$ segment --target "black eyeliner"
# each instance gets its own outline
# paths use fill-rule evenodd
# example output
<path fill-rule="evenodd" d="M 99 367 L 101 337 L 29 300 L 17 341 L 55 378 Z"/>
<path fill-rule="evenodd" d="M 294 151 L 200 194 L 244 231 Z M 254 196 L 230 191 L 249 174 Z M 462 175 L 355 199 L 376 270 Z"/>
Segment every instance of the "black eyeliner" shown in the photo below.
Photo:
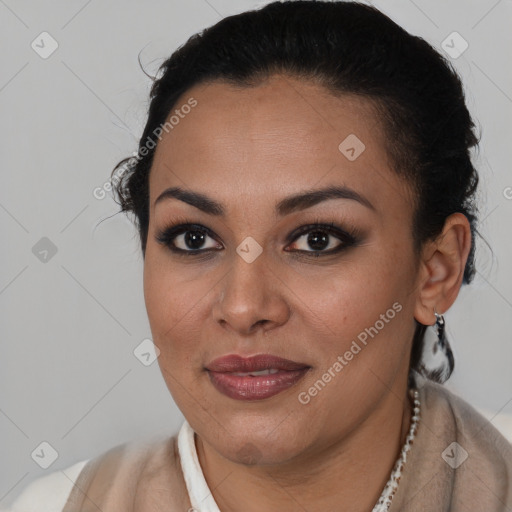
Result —
<path fill-rule="evenodd" d="M 178 255 L 193 256 L 197 256 L 201 255 L 205 256 L 217 251 L 220 249 L 198 249 L 184 250 L 174 247 L 172 243 L 176 237 L 188 231 L 194 231 L 206 234 L 207 235 L 219 243 L 214 234 L 209 228 L 199 224 L 183 222 L 183 223 L 168 227 L 158 231 L 155 237 L 156 241 L 166 246 L 169 250 Z"/>
<path fill-rule="evenodd" d="M 286 241 L 287 245 L 293 242 L 302 235 L 315 231 L 324 232 L 338 239 L 341 243 L 336 247 L 327 251 L 314 251 L 292 250 L 285 251 L 303 258 L 334 255 L 353 246 L 357 246 L 360 240 L 360 231 L 357 229 L 344 229 L 338 225 L 335 221 L 327 222 L 323 222 L 320 220 L 300 226 L 287 236 Z M 213 253 L 222 250 L 213 248 L 205 249 L 195 249 L 185 250 L 177 248 L 173 244 L 174 239 L 178 236 L 189 231 L 194 231 L 202 233 L 210 237 L 218 243 L 220 243 L 213 231 L 203 225 L 185 221 L 185 219 L 180 219 L 180 223 L 163 229 L 159 230 L 155 236 L 157 242 L 164 245 L 175 254 L 181 256 L 199 256 L 212 257 Z"/>

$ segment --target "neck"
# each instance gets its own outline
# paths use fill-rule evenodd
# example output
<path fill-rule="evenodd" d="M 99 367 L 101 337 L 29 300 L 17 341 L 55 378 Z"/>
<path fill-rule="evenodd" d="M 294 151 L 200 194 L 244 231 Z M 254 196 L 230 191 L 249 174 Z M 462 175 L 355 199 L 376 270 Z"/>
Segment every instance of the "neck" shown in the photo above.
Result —
<path fill-rule="evenodd" d="M 404 393 L 401 401 L 390 391 L 376 410 L 347 436 L 319 452 L 313 454 L 303 454 L 286 463 L 269 466 L 247 466 L 233 462 L 223 457 L 196 435 L 198 457 L 206 480 L 216 502 L 222 512 L 240 511 L 250 512 L 263 510 L 285 512 L 303 509 L 312 512 L 329 510 L 346 509 L 356 512 L 367 512 L 372 510 L 389 478 L 391 471 L 405 441 L 410 425 L 412 409 L 408 393 Z"/>

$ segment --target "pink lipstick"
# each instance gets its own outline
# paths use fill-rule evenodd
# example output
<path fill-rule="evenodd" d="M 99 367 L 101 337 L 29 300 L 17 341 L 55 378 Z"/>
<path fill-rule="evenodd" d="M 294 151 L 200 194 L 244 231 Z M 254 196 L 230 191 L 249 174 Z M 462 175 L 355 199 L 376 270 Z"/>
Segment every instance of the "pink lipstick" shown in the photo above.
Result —
<path fill-rule="evenodd" d="M 206 366 L 211 382 L 218 391 L 231 398 L 239 400 L 258 400 L 271 397 L 291 387 L 304 377 L 307 372 L 311 367 L 305 364 L 292 361 L 268 354 L 262 354 L 246 358 L 236 354 L 232 354 L 215 359 Z"/>

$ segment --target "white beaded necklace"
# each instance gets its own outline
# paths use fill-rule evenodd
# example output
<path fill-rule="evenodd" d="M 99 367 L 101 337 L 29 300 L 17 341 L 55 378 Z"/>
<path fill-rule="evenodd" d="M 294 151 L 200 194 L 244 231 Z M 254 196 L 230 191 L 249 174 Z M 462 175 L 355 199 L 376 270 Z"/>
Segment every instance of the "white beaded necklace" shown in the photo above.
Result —
<path fill-rule="evenodd" d="M 419 393 L 417 389 L 413 388 L 409 390 L 413 403 L 413 415 L 411 419 L 411 423 L 406 440 L 402 448 L 401 453 L 395 464 L 390 477 L 377 503 L 372 510 L 372 512 L 386 512 L 390 508 L 393 497 L 396 493 L 401 476 L 407 457 L 416 434 L 420 418 L 420 406 Z"/>

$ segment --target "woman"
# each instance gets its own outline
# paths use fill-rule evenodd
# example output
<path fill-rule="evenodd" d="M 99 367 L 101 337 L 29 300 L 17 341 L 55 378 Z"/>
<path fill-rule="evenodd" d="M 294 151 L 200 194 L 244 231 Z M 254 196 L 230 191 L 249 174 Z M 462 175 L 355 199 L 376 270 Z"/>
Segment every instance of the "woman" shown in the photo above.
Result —
<path fill-rule="evenodd" d="M 512 446 L 480 414 L 441 385 L 453 370 L 453 357 L 444 333 L 444 314 L 474 274 L 475 196 L 478 178 L 468 152 L 478 143 L 458 76 L 442 57 L 422 39 L 410 35 L 376 9 L 356 2 L 275 2 L 261 9 L 226 18 L 188 41 L 164 63 L 152 89 L 148 120 L 135 158 L 123 160 L 113 173 L 122 210 L 134 214 L 144 257 L 144 294 L 162 376 L 186 420 L 177 436 L 125 444 L 32 484 L 15 503 L 12 510 L 115 511 L 199 510 L 204 511 L 285 511 L 512 510 Z"/>

